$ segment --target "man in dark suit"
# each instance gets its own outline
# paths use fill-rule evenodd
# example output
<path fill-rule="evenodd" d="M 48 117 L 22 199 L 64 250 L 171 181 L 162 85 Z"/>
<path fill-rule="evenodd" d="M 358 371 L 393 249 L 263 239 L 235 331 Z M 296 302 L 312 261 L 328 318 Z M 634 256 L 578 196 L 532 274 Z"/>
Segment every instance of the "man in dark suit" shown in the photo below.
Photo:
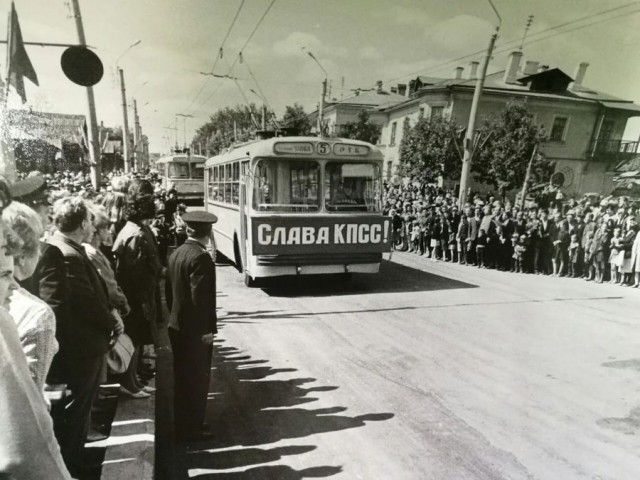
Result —
<path fill-rule="evenodd" d="M 174 420 L 176 440 L 180 442 L 202 440 L 211 436 L 210 432 L 204 431 L 203 426 L 209 382 L 213 339 L 217 331 L 216 304 L 216 288 L 215 265 L 206 248 L 211 232 L 211 225 L 217 221 L 215 215 L 202 211 L 186 212 L 183 217 L 187 225 L 188 239 L 172 255 L 169 260 L 167 286 L 167 301 L 170 312 L 168 330 L 174 358 Z"/>
<path fill-rule="evenodd" d="M 67 197 L 57 201 L 54 207 L 54 221 L 58 230 L 48 241 L 61 252 L 63 258 L 64 291 L 59 291 L 56 287 L 63 284 L 49 284 L 50 294 L 60 302 L 56 311 L 56 336 L 59 344 L 58 361 L 58 373 L 71 391 L 71 400 L 66 406 L 56 425 L 56 429 L 64 460 L 72 475 L 77 473 L 82 464 L 82 452 L 89 425 L 92 404 L 95 398 L 105 364 L 110 338 L 113 332 L 120 333 L 124 330 L 123 324 L 111 314 L 106 287 L 100 275 L 90 262 L 81 244 L 94 232 L 88 208 L 80 197 Z M 42 265 L 44 271 L 48 270 L 50 266 Z M 50 260 L 56 262 L 56 256 L 51 256 Z"/>

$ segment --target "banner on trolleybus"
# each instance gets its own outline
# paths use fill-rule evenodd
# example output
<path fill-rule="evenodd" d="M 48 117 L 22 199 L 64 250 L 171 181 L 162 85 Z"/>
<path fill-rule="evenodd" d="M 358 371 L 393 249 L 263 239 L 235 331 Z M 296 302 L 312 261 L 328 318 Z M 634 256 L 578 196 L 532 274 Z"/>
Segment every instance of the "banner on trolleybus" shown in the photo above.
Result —
<path fill-rule="evenodd" d="M 342 253 L 389 252 L 391 247 L 391 220 L 387 217 L 374 216 L 370 217 L 279 217 L 255 217 L 251 219 L 252 225 L 252 233 L 253 255 L 262 255 L 320 253 Z"/>

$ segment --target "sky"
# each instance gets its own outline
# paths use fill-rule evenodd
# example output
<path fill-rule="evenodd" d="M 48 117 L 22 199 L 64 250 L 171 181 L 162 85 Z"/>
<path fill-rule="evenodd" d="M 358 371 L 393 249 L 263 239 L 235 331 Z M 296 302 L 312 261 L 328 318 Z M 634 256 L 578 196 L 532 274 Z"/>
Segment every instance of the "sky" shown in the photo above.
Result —
<path fill-rule="evenodd" d="M 385 89 L 421 75 L 451 78 L 457 65 L 468 69 L 469 61 L 482 61 L 491 35 L 499 23 L 501 28 L 488 73 L 504 69 L 509 53 L 519 47 L 529 15 L 535 16 L 523 46 L 524 59 L 560 68 L 572 77 L 580 61 L 590 64 L 582 84 L 640 104 L 640 60 L 637 47 L 640 43 L 640 1 L 616 0 L 492 0 L 501 18 L 501 24 L 487 0 L 243 0 L 79 0 L 87 44 L 93 47 L 105 66 L 104 78 L 94 87 L 98 121 L 112 127 L 123 125 L 122 102 L 117 68 L 123 69 L 128 104 L 136 100 L 143 133 L 149 137 L 151 152 L 164 153 L 176 142 L 189 144 L 195 130 L 219 109 L 249 102 L 260 104 L 264 98 L 280 118 L 287 105 L 301 104 L 307 113 L 316 110 L 326 72 L 330 85 L 330 98 L 340 99 L 353 95 L 353 89 L 371 88 L 381 79 Z M 10 92 L 9 106 L 59 113 L 87 114 L 86 89 L 69 82 L 60 68 L 61 47 L 26 46 L 40 81 L 38 88 L 25 79 L 28 101 L 24 106 L 15 91 Z M 78 37 L 69 0 L 14 0 L 25 42 L 78 43 Z M 628 126 L 625 139 L 638 140 L 640 121 L 633 119 Z M 0 11 L 10 12 L 11 1 L 0 0 Z M 205 75 L 201 72 L 236 77 L 237 81 Z M 0 70 L 6 78 L 6 64 L 0 63 Z M 318 63 L 305 53 L 312 52 Z"/>

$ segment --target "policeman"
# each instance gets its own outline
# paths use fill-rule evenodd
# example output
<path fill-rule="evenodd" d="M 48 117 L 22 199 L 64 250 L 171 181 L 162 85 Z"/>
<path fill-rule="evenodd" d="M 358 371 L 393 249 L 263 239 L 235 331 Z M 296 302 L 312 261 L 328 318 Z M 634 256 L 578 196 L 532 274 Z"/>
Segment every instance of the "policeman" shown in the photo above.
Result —
<path fill-rule="evenodd" d="M 174 423 L 177 442 L 205 440 L 211 437 L 211 432 L 203 430 L 203 425 L 208 391 L 213 340 L 217 330 L 215 265 L 205 246 L 210 237 L 212 226 L 217 220 L 216 216 L 204 211 L 192 211 L 184 214 L 183 218 L 187 226 L 188 239 L 169 258 L 167 285 L 167 302 L 170 312 L 168 331 L 174 358 Z"/>

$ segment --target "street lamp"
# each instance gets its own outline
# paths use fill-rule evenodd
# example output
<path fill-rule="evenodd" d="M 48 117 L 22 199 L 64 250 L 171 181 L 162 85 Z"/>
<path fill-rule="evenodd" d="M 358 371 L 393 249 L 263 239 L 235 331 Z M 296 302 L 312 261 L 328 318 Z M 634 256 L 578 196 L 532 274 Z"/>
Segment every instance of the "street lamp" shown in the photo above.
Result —
<path fill-rule="evenodd" d="M 302 51 L 306 53 L 310 56 L 322 71 L 325 77 L 322 83 L 322 92 L 319 105 L 318 114 L 317 128 L 318 132 L 318 136 L 323 136 L 323 118 L 325 98 L 326 95 L 327 81 L 328 74 L 324 68 L 313 54 L 312 52 L 306 49 L 306 47 L 302 47 Z"/>

